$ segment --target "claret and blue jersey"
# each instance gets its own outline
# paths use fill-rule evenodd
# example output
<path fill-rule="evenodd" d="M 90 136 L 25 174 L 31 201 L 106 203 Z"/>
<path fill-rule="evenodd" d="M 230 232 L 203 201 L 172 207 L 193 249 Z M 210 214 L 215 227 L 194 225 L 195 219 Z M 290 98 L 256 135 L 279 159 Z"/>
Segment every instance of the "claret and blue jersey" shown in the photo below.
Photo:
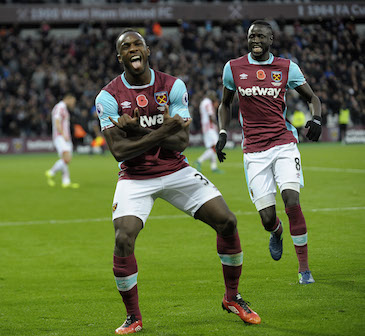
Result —
<path fill-rule="evenodd" d="M 117 122 L 120 115 L 126 113 L 133 116 L 133 112 L 136 106 L 139 110 L 141 118 L 140 122 L 142 127 L 146 127 L 155 128 L 163 122 L 163 117 L 164 105 L 168 104 L 171 117 L 178 113 L 183 118 L 190 118 L 188 107 L 188 99 L 186 87 L 183 81 L 174 77 L 150 69 L 151 73 L 151 80 L 149 84 L 141 86 L 132 86 L 126 81 L 124 73 L 116 78 L 105 87 L 104 87 L 96 98 L 96 107 L 102 130 L 114 126 L 108 117 L 110 117 Z"/>
<path fill-rule="evenodd" d="M 182 80 L 164 73 L 150 69 L 151 73 L 151 80 L 148 84 L 140 86 L 134 86 L 129 84 L 126 80 L 124 73 L 113 80 L 101 90 L 95 101 L 97 113 L 100 121 L 101 129 L 104 130 L 114 126 L 109 117 L 116 121 L 121 115 L 126 113 L 132 117 L 135 109 L 138 108 L 140 116 L 140 124 L 142 127 L 154 129 L 158 128 L 162 125 L 165 107 L 168 103 L 170 116 L 179 115 L 184 119 L 190 119 L 188 107 L 188 96 L 185 84 Z M 172 151 L 156 146 L 143 154 L 133 159 L 126 161 L 120 163 L 121 172 L 119 177 L 123 178 L 144 179 L 166 175 L 176 171 L 188 165 L 185 160 L 185 157 L 180 153 Z"/>
<path fill-rule="evenodd" d="M 275 57 L 271 54 L 268 60 L 263 62 L 259 62 L 255 60 L 249 54 L 230 61 L 226 63 L 223 73 L 223 84 L 229 90 L 238 92 L 240 111 L 240 123 L 242 127 L 243 137 L 243 142 L 242 144 L 244 152 L 253 152 L 262 151 L 278 145 L 294 142 L 298 142 L 297 131 L 286 118 L 287 110 L 285 96 L 288 89 L 293 89 L 306 83 L 306 81 L 298 65 L 287 59 Z"/>

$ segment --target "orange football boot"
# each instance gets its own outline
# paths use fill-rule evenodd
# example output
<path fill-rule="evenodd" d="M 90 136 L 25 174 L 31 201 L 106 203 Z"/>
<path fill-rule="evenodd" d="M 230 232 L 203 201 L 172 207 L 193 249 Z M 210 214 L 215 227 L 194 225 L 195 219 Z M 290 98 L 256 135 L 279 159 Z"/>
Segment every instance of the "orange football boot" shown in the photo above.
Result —
<path fill-rule="evenodd" d="M 235 314 L 239 316 L 244 322 L 252 324 L 259 324 L 261 323 L 261 319 L 258 314 L 251 309 L 246 301 L 244 301 L 239 293 L 237 293 L 235 299 L 231 301 L 227 301 L 224 296 L 222 303 L 222 308 L 228 312 L 229 313 L 233 312 Z"/>
<path fill-rule="evenodd" d="M 121 327 L 120 327 L 115 330 L 115 334 L 121 335 L 135 333 L 141 330 L 142 330 L 142 320 L 137 320 L 135 316 L 136 315 L 128 315 L 126 320 Z"/>

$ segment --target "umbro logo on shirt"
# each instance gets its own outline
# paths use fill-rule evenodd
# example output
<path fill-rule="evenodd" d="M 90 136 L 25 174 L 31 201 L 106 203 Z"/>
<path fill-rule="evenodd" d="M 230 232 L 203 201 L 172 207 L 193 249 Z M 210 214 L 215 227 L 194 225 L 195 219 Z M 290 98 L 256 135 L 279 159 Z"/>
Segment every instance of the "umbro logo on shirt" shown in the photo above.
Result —
<path fill-rule="evenodd" d="M 131 108 L 131 102 L 127 101 L 125 101 L 120 104 L 123 109 L 126 109 Z"/>
<path fill-rule="evenodd" d="M 247 79 L 248 75 L 244 73 L 243 73 L 239 75 L 240 79 L 244 80 Z"/>

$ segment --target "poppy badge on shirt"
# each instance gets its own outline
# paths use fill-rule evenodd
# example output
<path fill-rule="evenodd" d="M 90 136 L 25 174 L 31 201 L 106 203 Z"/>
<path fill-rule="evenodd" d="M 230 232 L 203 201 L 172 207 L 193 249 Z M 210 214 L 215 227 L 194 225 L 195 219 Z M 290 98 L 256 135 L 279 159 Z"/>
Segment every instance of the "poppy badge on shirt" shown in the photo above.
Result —
<path fill-rule="evenodd" d="M 266 78 L 266 74 L 265 74 L 264 70 L 261 69 L 257 71 L 256 74 L 256 75 L 259 80 L 264 80 Z"/>
<path fill-rule="evenodd" d="M 143 94 L 141 94 L 136 97 L 137 104 L 138 106 L 143 108 L 147 106 L 148 104 L 148 100 L 146 96 Z"/>

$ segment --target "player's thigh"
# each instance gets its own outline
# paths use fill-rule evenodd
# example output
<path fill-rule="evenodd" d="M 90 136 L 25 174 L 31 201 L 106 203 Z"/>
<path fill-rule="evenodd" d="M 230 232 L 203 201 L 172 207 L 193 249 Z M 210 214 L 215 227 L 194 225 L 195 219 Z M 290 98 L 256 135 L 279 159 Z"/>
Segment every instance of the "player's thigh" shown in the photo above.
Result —
<path fill-rule="evenodd" d="M 177 208 L 194 217 L 196 212 L 207 202 L 212 199 L 221 195 L 218 189 L 202 174 L 192 167 L 186 167 L 177 172 L 163 177 L 164 190 L 158 196 L 173 205 Z"/>
<path fill-rule="evenodd" d="M 158 192 L 161 187 L 158 179 L 132 180 L 123 179 L 118 182 L 115 190 L 112 208 L 114 222 L 117 218 L 128 216 L 134 216 L 140 219 L 144 225 L 150 213 L 154 203 L 155 198 L 155 193 Z"/>
<path fill-rule="evenodd" d="M 73 146 L 71 141 L 67 141 L 62 137 L 64 136 L 57 136 L 54 140 L 54 144 L 58 154 L 60 158 L 63 158 L 63 153 L 68 152 L 69 152 L 70 157 L 72 154 Z M 71 160 L 71 157 L 70 158 Z"/>
<path fill-rule="evenodd" d="M 195 214 L 195 218 L 200 220 L 205 223 L 211 226 L 218 233 L 226 236 L 234 234 L 236 230 L 236 225 L 237 223 L 236 216 L 231 212 L 222 196 L 218 196 L 208 201 L 201 206 Z"/>
<path fill-rule="evenodd" d="M 212 129 L 208 131 L 204 134 L 204 144 L 206 148 L 210 148 L 216 145 L 216 144 L 218 140 L 218 133 L 214 130 Z"/>
<path fill-rule="evenodd" d="M 256 204 L 259 199 L 270 197 L 270 199 L 275 198 L 276 192 L 276 185 L 274 176 L 272 168 L 273 157 L 272 156 L 272 151 L 264 151 L 266 152 L 252 153 L 248 153 L 244 154 L 244 167 L 246 180 L 249 193 L 252 202 Z"/>
<path fill-rule="evenodd" d="M 278 150 L 276 159 L 273 166 L 273 170 L 277 184 L 281 192 L 286 189 L 291 189 L 295 190 L 299 192 L 300 188 L 304 186 L 304 182 L 301 162 L 301 158 L 300 153 L 296 144 L 295 143 L 291 143 L 286 145 L 278 146 Z"/>

